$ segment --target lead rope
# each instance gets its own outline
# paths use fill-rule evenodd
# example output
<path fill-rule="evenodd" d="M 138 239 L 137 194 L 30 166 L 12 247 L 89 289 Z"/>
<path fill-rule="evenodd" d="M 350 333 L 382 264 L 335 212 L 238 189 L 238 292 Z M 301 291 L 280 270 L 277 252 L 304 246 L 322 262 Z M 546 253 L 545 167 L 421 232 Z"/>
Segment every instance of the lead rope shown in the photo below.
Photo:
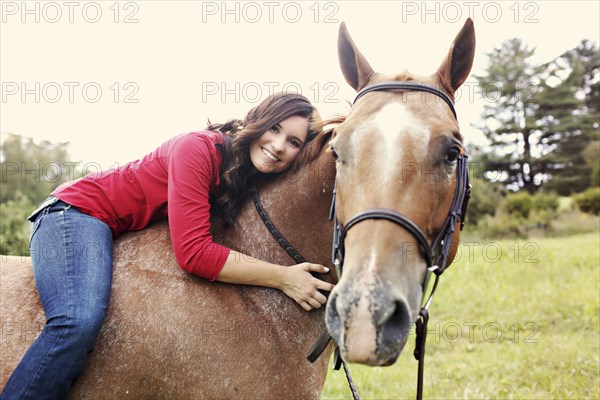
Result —
<path fill-rule="evenodd" d="M 261 202 L 257 190 L 253 195 L 253 202 L 263 222 L 273 237 L 279 244 L 296 263 L 303 263 L 307 261 L 283 236 L 278 230 L 266 212 Z M 354 400 L 360 400 L 358 393 L 346 362 L 341 357 L 339 353 L 339 347 L 336 346 L 334 356 L 334 369 L 339 371 L 340 365 L 342 365 Z M 316 355 L 312 360 L 310 354 L 308 358 L 310 362 L 314 362 L 318 356 L 322 353 L 331 340 L 329 333 L 325 330 L 311 351 L 311 354 Z M 323 280 L 320 274 L 311 272 L 312 275 L 319 279 Z M 328 293 L 321 291 L 327 298 Z M 319 351 L 314 349 L 319 347 Z"/>
<path fill-rule="evenodd" d="M 337 176 L 336 176 L 333 189 L 332 203 L 330 207 L 329 216 L 329 220 L 334 222 L 333 242 L 332 251 L 332 260 L 336 269 L 338 280 L 341 278 L 341 262 L 338 256 L 339 249 L 338 245 L 340 232 L 340 226 L 335 216 L 335 212 L 337 188 Z M 339 346 L 336 345 L 334 356 L 334 369 L 339 371 L 340 363 L 343 365 L 347 380 L 354 399 L 354 400 L 358 400 L 360 399 L 346 363 L 341 357 L 339 353 Z"/>
<path fill-rule="evenodd" d="M 358 393 L 353 381 L 347 364 L 340 356 L 340 358 L 348 383 L 350 389 L 354 400 L 360 400 Z M 339 352 L 339 347 L 336 346 L 336 351 Z"/>
<path fill-rule="evenodd" d="M 425 354 L 428 322 L 429 318 L 429 314 L 428 309 L 431 303 L 438 284 L 440 275 L 435 275 L 435 278 L 432 290 L 426 302 L 421 309 L 417 321 L 415 322 L 416 330 L 416 338 L 415 349 L 413 354 L 418 363 L 417 387 L 416 400 L 422 400 L 423 396 L 424 368 Z M 431 274 L 434 269 L 433 267 L 427 271 L 426 281 L 428 281 Z M 424 291 L 426 290 L 427 282 L 424 287 Z"/>
<path fill-rule="evenodd" d="M 419 315 L 419 319 L 416 322 L 416 344 L 414 352 L 414 356 L 418 363 L 417 392 L 416 396 L 417 400 L 422 400 L 424 375 L 424 362 L 426 343 L 427 327 L 429 316 L 428 310 L 426 308 L 422 308 Z"/>

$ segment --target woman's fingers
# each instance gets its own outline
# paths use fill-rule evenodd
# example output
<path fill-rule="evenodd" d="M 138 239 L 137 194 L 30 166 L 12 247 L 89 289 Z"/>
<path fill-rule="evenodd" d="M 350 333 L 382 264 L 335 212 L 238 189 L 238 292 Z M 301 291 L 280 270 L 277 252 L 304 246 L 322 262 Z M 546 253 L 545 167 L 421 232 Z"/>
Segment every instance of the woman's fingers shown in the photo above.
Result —
<path fill-rule="evenodd" d="M 322 265 L 317 264 L 305 263 L 306 265 L 306 271 L 311 272 L 320 272 L 325 273 L 329 272 L 329 268 L 326 267 Z M 318 284 L 317 283 L 316 288 L 321 290 L 330 291 L 333 289 L 334 285 L 327 282 L 321 280 L 317 280 Z"/>
<path fill-rule="evenodd" d="M 309 263 L 305 263 L 307 264 L 307 271 L 313 272 L 328 273 L 330 269 L 322 265 Z"/>
<path fill-rule="evenodd" d="M 318 300 L 314 298 L 310 298 L 308 301 L 308 302 L 311 306 L 313 308 L 317 309 L 321 307 L 323 305 Z"/>
<path fill-rule="evenodd" d="M 317 291 L 314 295 L 313 297 L 319 304 L 323 305 L 327 303 L 327 297 Z"/>
<path fill-rule="evenodd" d="M 315 278 L 307 273 L 316 272 L 326 273 L 330 270 L 323 265 L 310 263 L 306 262 L 295 266 L 290 269 L 286 286 L 282 289 L 287 295 L 295 300 L 301 307 L 307 311 L 318 308 L 327 303 L 327 297 L 318 290 L 329 291 L 333 290 L 334 285 Z"/>
<path fill-rule="evenodd" d="M 319 308 L 327 303 L 327 297 L 322 294 L 317 290 L 313 290 L 312 294 L 308 296 L 311 296 L 305 301 L 308 302 L 312 307 L 313 308 Z"/>
<path fill-rule="evenodd" d="M 314 294 L 305 301 L 298 302 L 305 310 L 309 311 L 313 309 L 317 309 L 326 304 L 327 302 L 327 297 L 320 293 L 321 292 L 316 291 Z"/>
<path fill-rule="evenodd" d="M 330 283 L 321 280 L 317 280 L 316 287 L 316 289 L 327 291 L 331 291 L 334 287 L 334 285 Z"/>

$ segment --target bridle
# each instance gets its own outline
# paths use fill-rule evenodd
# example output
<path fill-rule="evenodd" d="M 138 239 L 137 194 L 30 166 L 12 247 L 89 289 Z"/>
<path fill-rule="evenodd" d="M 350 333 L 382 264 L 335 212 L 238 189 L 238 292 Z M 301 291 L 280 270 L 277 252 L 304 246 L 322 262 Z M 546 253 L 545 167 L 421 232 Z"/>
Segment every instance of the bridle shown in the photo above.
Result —
<path fill-rule="evenodd" d="M 337 178 L 334 188 L 329 218 L 334 221 L 334 230 L 332 254 L 332 260 L 337 270 L 338 280 L 342 277 L 344 258 L 344 240 L 349 230 L 361 222 L 368 220 L 387 220 L 403 228 L 417 241 L 419 248 L 427 267 L 427 271 L 422 287 L 425 292 L 431 273 L 435 273 L 435 280 L 431 293 L 422 307 L 416 322 L 417 341 L 414 356 L 419 362 L 417 399 L 422 399 L 423 376 L 425 345 L 429 315 L 428 311 L 437 287 L 439 278 L 446 268 L 449 252 L 456 225 L 460 220 L 460 227 L 462 231 L 471 189 L 466 163 L 467 155 L 459 154 L 456 161 L 456 187 L 449 213 L 440 231 L 431 245 L 419 227 L 405 216 L 395 210 L 384 208 L 367 209 L 350 218 L 343 227 L 337 219 L 336 208 Z M 456 120 L 457 116 L 452 100 L 446 94 L 435 87 L 420 83 L 412 82 L 392 82 L 380 82 L 364 88 L 357 94 L 353 104 L 368 93 L 378 91 L 388 91 L 393 90 L 426 92 L 437 96 L 446 102 Z"/>
<path fill-rule="evenodd" d="M 352 217 L 343 227 L 338 221 L 336 211 L 337 177 L 334 186 L 329 218 L 334 221 L 332 260 L 336 269 L 338 280 L 341 279 L 345 254 L 344 240 L 349 230 L 361 222 L 368 220 L 387 220 L 403 228 L 416 240 L 427 267 L 427 271 L 422 286 L 425 293 L 432 272 L 436 277 L 430 294 L 422 307 L 416 322 L 416 346 L 414 354 L 419 363 L 418 376 L 417 399 L 422 399 L 425 346 L 429 314 L 428 310 L 438 285 L 439 278 L 446 268 L 450 248 L 456 225 L 460 220 L 460 230 L 464 225 L 464 220 L 471 191 L 466 162 L 468 157 L 464 154 L 459 154 L 456 161 L 456 187 L 449 213 L 440 231 L 431 245 L 419 227 L 404 215 L 392 209 L 382 208 L 367 209 Z M 403 91 L 417 91 L 430 93 L 445 101 L 456 119 L 457 115 L 452 101 L 447 94 L 432 86 L 415 82 L 392 81 L 377 83 L 364 88 L 356 95 L 353 104 L 369 92 L 398 90 Z M 253 198 L 256 207 L 271 233 L 286 250 L 292 248 L 276 229 L 264 210 L 256 193 Z M 314 345 L 308 357 L 309 361 L 314 362 L 327 346 L 331 338 L 326 330 Z M 340 357 L 339 348 L 336 347 L 334 357 L 334 368 L 339 369 L 343 364 L 354 398 L 358 397 L 346 364 Z M 288 254 L 298 261 L 294 253 L 288 250 Z"/>
<path fill-rule="evenodd" d="M 342 227 L 337 218 L 336 207 L 337 179 L 334 187 L 329 219 L 334 221 L 334 230 L 332 254 L 332 260 L 337 270 L 339 280 L 341 278 L 344 259 L 344 240 L 350 228 L 365 220 L 387 220 L 400 226 L 410 233 L 413 238 L 418 242 L 421 253 L 426 263 L 428 272 L 423 284 L 424 290 L 431 271 L 436 275 L 436 281 L 431 294 L 424 307 L 429 308 L 437 283 L 437 279 L 443 272 L 447 266 L 447 259 L 455 229 L 455 225 L 460 221 L 460 230 L 464 226 L 467 207 L 470 196 L 471 186 L 469 182 L 466 161 L 468 157 L 464 154 L 459 154 L 456 161 L 456 187 L 449 213 L 442 228 L 431 245 L 419 227 L 409 219 L 397 211 L 385 208 L 367 209 L 354 216 Z M 392 82 L 378 83 L 364 88 L 356 95 L 353 105 L 368 92 L 393 90 L 414 91 L 420 91 L 433 94 L 441 98 L 446 102 L 456 119 L 457 115 L 452 101 L 446 94 L 435 87 L 420 83 L 410 82 Z"/>

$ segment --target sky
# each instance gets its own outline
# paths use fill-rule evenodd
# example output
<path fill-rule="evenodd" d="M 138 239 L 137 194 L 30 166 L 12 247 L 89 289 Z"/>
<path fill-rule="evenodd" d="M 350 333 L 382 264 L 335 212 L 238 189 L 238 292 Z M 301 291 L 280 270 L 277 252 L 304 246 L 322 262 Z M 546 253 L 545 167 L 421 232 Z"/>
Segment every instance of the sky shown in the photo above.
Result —
<path fill-rule="evenodd" d="M 107 169 L 141 157 L 171 137 L 180 133 L 204 129 L 209 118 L 213 123 L 243 117 L 248 110 L 274 91 L 291 90 L 304 94 L 316 105 L 324 118 L 346 112 L 355 93 L 344 81 L 337 58 L 337 36 L 340 23 L 344 20 L 352 37 L 375 71 L 393 74 L 405 70 L 426 75 L 435 71 L 445 56 L 454 38 L 468 17 L 474 19 L 477 47 L 472 73 L 457 96 L 457 109 L 462 132 L 468 143 L 485 143 L 477 127 L 485 102 L 493 101 L 481 93 L 473 76 L 483 74 L 487 65 L 487 54 L 509 38 L 517 37 L 536 49 L 532 62 L 545 62 L 576 46 L 583 38 L 600 42 L 600 1 L 283 1 L 112 1 L 1 1 L 0 52 L 0 132 L 3 140 L 8 133 L 16 133 L 38 141 L 69 142 L 71 160 L 80 163 L 81 170 L 92 162 L 95 168 Z"/>

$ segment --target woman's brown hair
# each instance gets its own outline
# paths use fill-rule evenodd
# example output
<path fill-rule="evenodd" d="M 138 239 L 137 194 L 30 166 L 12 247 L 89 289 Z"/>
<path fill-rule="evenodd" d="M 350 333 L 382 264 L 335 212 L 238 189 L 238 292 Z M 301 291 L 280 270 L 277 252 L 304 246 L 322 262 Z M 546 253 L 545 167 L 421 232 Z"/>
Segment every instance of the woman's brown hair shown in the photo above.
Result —
<path fill-rule="evenodd" d="M 291 116 L 300 116 L 309 119 L 309 129 L 305 144 L 317 136 L 320 129 L 320 118 L 317 110 L 303 94 L 280 92 L 270 96 L 249 111 L 243 120 L 232 119 L 222 124 L 213 124 L 209 123 L 208 130 L 223 133 L 224 139 L 223 144 L 217 144 L 223 159 L 219 172 L 220 178 L 219 194 L 212 200 L 212 204 L 216 211 L 227 224 L 231 225 L 238 210 L 249 191 L 254 190 L 259 173 L 250 160 L 249 149 L 251 142 L 258 138 L 278 123 Z"/>

